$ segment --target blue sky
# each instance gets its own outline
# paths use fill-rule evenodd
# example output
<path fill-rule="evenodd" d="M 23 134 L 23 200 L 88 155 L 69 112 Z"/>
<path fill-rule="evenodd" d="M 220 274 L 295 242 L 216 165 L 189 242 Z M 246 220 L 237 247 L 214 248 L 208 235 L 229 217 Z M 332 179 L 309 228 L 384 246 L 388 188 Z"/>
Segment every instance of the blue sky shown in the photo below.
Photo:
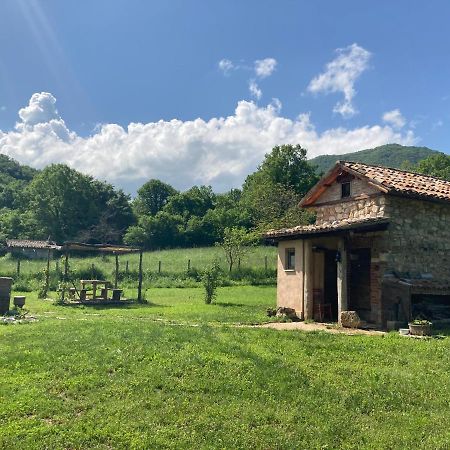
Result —
<path fill-rule="evenodd" d="M 1 0 L 0 13 L 0 151 L 37 168 L 52 162 L 65 162 L 78 169 L 110 181 L 132 193 L 146 178 L 160 178 L 182 189 L 194 184 L 210 184 L 219 191 L 239 185 L 276 143 L 297 142 L 308 148 L 312 155 L 352 151 L 394 141 L 422 145 L 449 152 L 450 93 L 450 34 L 448 23 L 450 4 L 444 1 L 423 2 L 415 1 L 280 1 L 102 0 Z"/>

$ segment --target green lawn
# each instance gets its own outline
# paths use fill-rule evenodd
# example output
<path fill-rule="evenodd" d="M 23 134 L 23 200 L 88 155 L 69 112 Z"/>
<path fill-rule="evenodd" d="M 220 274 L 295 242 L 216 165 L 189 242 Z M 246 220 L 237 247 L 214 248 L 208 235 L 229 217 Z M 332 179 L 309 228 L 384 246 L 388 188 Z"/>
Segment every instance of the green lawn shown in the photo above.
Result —
<path fill-rule="evenodd" d="M 215 259 L 219 261 L 222 268 L 227 270 L 227 263 L 223 251 L 218 247 L 175 249 L 144 252 L 143 265 L 145 271 L 157 272 L 159 268 L 159 262 L 161 262 L 161 271 L 168 273 L 179 273 L 187 270 L 190 259 L 190 268 L 203 269 Z M 265 268 L 265 259 L 267 256 L 267 267 L 272 270 L 276 268 L 276 247 L 265 246 L 253 247 L 242 261 L 241 268 Z M 94 264 L 110 275 L 115 271 L 115 258 L 111 254 L 106 256 L 82 257 L 70 257 L 70 264 L 73 269 L 88 269 Z M 21 260 L 21 270 L 22 274 L 36 273 L 43 270 L 46 264 L 46 260 Z M 17 266 L 17 260 L 9 254 L 0 258 L 0 273 L 15 273 Z M 125 271 L 127 260 L 130 271 L 138 271 L 138 254 L 120 255 L 120 270 Z M 51 271 L 56 269 L 56 260 L 51 263 Z"/>
<path fill-rule="evenodd" d="M 0 448 L 11 449 L 171 448 L 282 449 L 302 448 L 445 449 L 450 447 L 450 339 L 424 341 L 402 338 L 393 333 L 385 336 L 352 336 L 268 330 L 232 325 L 263 321 L 266 308 L 275 305 L 274 287 L 234 287 L 220 289 L 217 304 L 204 305 L 200 289 L 153 289 L 148 291 L 149 305 L 120 308 L 56 307 L 49 301 L 39 301 L 28 293 L 27 306 L 40 320 L 34 324 L 0 326 Z"/>

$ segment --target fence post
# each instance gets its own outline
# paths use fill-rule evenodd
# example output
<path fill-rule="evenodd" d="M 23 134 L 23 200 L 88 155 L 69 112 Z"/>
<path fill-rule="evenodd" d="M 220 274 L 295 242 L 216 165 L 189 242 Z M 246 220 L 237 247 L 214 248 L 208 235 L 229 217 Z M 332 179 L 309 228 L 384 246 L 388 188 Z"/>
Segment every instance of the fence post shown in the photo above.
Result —
<path fill-rule="evenodd" d="M 126 263 L 126 266 L 125 271 L 128 276 L 129 272 L 129 261 L 127 259 Z"/>
<path fill-rule="evenodd" d="M 158 273 L 161 273 L 161 266 L 162 264 L 160 260 L 158 263 Z"/>
<path fill-rule="evenodd" d="M 22 260 L 18 259 L 17 264 L 17 270 L 16 270 L 18 278 L 20 275 L 20 269 L 21 261 Z"/>
<path fill-rule="evenodd" d="M 192 260 L 188 259 L 187 270 L 190 271 L 191 265 L 191 261 Z"/>
<path fill-rule="evenodd" d="M 142 266 L 143 252 L 141 249 L 139 252 L 139 266 L 138 285 L 138 296 L 137 300 L 139 303 L 142 302 Z"/>
<path fill-rule="evenodd" d="M 115 257 L 115 289 L 117 289 L 118 285 L 118 280 L 119 266 L 119 262 L 118 255 L 116 252 Z"/>
<path fill-rule="evenodd" d="M 242 259 L 238 258 L 238 271 L 240 271 L 241 265 L 241 260 Z"/>
<path fill-rule="evenodd" d="M 47 283 L 45 285 L 46 297 L 49 289 L 49 285 L 50 267 L 50 249 L 48 249 L 47 259 L 46 274 L 46 278 L 45 282 Z"/>

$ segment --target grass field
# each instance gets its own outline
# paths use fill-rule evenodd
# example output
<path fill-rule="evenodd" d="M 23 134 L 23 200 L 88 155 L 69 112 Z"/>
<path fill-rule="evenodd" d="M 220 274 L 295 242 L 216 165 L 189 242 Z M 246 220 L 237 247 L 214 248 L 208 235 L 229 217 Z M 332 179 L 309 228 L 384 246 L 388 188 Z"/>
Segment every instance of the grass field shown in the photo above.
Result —
<path fill-rule="evenodd" d="M 261 246 L 252 248 L 241 262 L 240 270 L 236 267 L 232 274 L 228 274 L 228 269 L 226 259 L 222 250 L 215 247 L 163 250 L 144 253 L 143 262 L 144 280 L 148 281 L 148 285 L 159 287 L 194 287 L 199 285 L 199 272 L 216 260 L 218 261 L 228 282 L 244 284 L 274 284 L 276 269 L 276 247 Z M 19 289 L 37 290 L 37 277 L 42 277 L 42 273 L 46 266 L 46 260 L 20 260 L 20 277 L 17 276 L 17 259 L 13 258 L 9 254 L 0 258 L 0 273 L 4 276 L 12 276 L 15 280 Z M 115 259 L 112 254 L 102 256 L 84 257 L 70 256 L 70 268 L 74 273 L 76 279 L 85 278 L 105 278 L 112 281 L 115 271 Z M 122 284 L 126 286 L 135 286 L 138 274 L 138 253 L 119 256 L 119 268 Z M 62 262 L 59 258 L 51 261 L 50 269 L 54 289 L 57 284 L 57 272 L 62 273 L 63 267 Z"/>
<path fill-rule="evenodd" d="M 283 449 L 302 448 L 445 449 L 450 447 L 450 339 L 418 341 L 391 334 L 384 336 L 351 336 L 262 329 L 235 325 L 265 321 L 265 309 L 275 304 L 274 287 L 239 286 L 220 289 L 216 304 L 204 305 L 201 289 L 151 289 L 146 293 L 152 303 L 124 308 L 103 308 L 55 306 L 50 300 L 40 301 L 28 293 L 27 306 L 39 319 L 37 323 L 0 326 L 0 448 L 11 449 L 55 448 L 86 449 L 208 448 Z"/>

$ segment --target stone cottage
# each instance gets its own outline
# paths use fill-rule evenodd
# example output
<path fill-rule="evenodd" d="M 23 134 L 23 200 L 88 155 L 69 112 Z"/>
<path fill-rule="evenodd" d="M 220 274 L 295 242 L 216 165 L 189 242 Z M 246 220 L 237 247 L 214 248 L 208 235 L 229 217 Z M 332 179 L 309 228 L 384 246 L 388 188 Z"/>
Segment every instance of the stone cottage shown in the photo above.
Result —
<path fill-rule="evenodd" d="M 300 202 L 301 207 L 315 209 L 316 224 L 269 231 L 266 237 L 278 243 L 277 305 L 295 309 L 299 317 L 307 319 L 339 321 L 341 310 L 356 310 L 362 320 L 380 327 L 386 326 L 386 321 L 405 321 L 420 315 L 433 319 L 450 318 L 450 181 L 400 170 L 346 161 L 339 161 L 306 195 Z"/>

